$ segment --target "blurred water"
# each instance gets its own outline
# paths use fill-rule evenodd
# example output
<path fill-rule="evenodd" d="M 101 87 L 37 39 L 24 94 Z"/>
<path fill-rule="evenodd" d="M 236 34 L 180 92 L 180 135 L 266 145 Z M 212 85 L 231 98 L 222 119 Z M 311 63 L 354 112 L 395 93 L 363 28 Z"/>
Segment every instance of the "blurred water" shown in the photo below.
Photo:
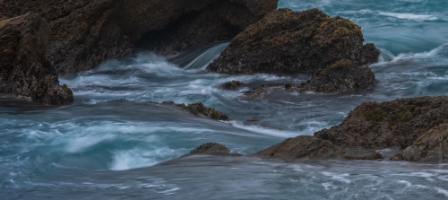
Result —
<path fill-rule="evenodd" d="M 316 131 L 341 123 L 350 110 L 365 101 L 382 101 L 405 97 L 446 95 L 448 91 L 448 19 L 447 2 L 423 0 L 391 0 L 387 1 L 323 0 L 281 0 L 278 7 L 288 7 L 297 11 L 316 7 L 333 16 L 339 15 L 350 19 L 361 25 L 367 42 L 373 42 L 382 52 L 380 62 L 370 65 L 380 83 L 375 90 L 357 94 L 333 95 L 286 93 L 280 88 L 259 99 L 248 99 L 242 96 L 243 92 L 261 84 L 299 83 L 310 78 L 303 75 L 287 76 L 263 74 L 234 76 L 204 72 L 205 67 L 227 46 L 226 42 L 213 44 L 168 58 L 159 57 L 146 52 L 118 61 L 108 61 L 94 70 L 60 78 L 61 82 L 74 89 L 76 101 L 73 106 L 54 107 L 0 101 L 0 199 L 58 199 L 62 198 L 85 199 L 199 199 L 405 199 L 439 199 L 448 197 L 448 166 L 381 161 L 321 161 L 298 163 L 269 162 L 247 157 L 219 157 L 201 156 L 165 162 L 184 154 L 205 142 L 220 142 L 236 153 L 251 154 L 289 137 L 312 134 Z M 164 101 L 183 103 L 201 102 L 230 115 L 231 121 L 223 122 L 194 117 L 182 111 L 160 103 Z M 220 90 L 220 85 L 231 80 L 243 81 L 247 85 L 235 91 Z"/>

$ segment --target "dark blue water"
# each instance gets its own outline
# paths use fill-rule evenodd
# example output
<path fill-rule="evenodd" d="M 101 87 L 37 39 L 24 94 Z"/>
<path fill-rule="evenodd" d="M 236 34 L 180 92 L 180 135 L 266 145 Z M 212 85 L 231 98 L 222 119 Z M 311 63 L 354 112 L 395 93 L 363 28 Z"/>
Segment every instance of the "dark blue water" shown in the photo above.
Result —
<path fill-rule="evenodd" d="M 367 1 L 345 0 L 281 0 L 279 7 L 287 7 L 298 11 L 316 7 L 331 15 L 346 17 L 361 25 L 366 41 L 375 43 L 382 52 L 380 62 L 371 66 L 380 84 L 374 91 L 349 95 L 330 95 L 287 93 L 275 90 L 260 99 L 247 99 L 241 94 L 251 87 L 268 83 L 299 83 L 310 78 L 306 76 L 283 76 L 263 74 L 248 76 L 232 76 L 204 72 L 205 67 L 226 47 L 227 43 L 218 43 L 169 58 L 158 57 L 149 53 L 140 54 L 121 61 L 108 61 L 94 70 L 61 78 L 61 82 L 74 89 L 76 101 L 72 106 L 48 107 L 0 100 L 0 199 L 229 199 L 442 199 L 448 197 L 448 166 L 441 164 L 423 164 L 382 161 L 322 161 L 299 163 L 270 162 L 246 157 L 229 158 L 202 156 L 165 162 L 184 154 L 205 142 L 220 142 L 235 152 L 248 154 L 256 152 L 289 137 L 312 134 L 316 131 L 341 123 L 348 112 L 364 101 L 382 101 L 405 97 L 448 95 L 448 2 L 423 0 L 389 0 Z M 215 121 L 195 117 L 171 107 L 159 103 L 164 101 L 187 103 L 201 102 L 228 114 L 232 119 L 228 122 Z M 237 80 L 247 83 L 247 87 L 234 91 L 222 91 L 220 84 L 231 80 Z"/>

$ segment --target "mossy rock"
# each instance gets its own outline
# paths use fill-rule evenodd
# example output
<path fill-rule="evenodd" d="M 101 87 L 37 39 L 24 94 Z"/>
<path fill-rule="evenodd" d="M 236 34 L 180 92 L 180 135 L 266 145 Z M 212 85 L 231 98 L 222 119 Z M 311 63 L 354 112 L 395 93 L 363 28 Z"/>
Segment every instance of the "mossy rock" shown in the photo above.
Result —
<path fill-rule="evenodd" d="M 337 68 L 354 65 L 360 66 L 375 62 L 377 62 L 380 52 L 373 44 L 363 44 L 364 40 L 361 27 L 347 19 L 339 17 L 332 17 L 324 13 L 317 9 L 312 9 L 301 12 L 295 12 L 289 9 L 281 9 L 271 12 L 261 20 L 248 27 L 234 38 L 222 54 L 207 67 L 208 70 L 216 72 L 233 74 L 270 73 L 309 73 L 313 74 L 319 69 L 325 69 L 331 66 Z"/>

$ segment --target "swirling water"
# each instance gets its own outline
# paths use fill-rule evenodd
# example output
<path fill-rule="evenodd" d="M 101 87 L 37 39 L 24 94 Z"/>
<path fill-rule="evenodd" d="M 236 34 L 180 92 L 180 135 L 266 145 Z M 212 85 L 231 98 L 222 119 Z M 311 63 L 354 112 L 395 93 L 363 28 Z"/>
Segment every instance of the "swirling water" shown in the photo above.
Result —
<path fill-rule="evenodd" d="M 47 107 L 0 100 L 0 195 L 1 199 L 184 199 L 418 199 L 439 199 L 448 197 L 448 166 L 443 164 L 424 164 L 384 161 L 336 161 L 332 160 L 297 163 L 272 162 L 249 157 L 227 157 L 199 156 L 168 161 L 186 153 L 200 144 L 211 141 L 224 144 L 235 152 L 250 154 L 274 144 L 288 137 L 312 134 L 316 131 L 341 123 L 350 110 L 365 101 L 382 101 L 405 97 L 447 95 L 448 88 L 448 2 L 424 0 L 383 0 L 371 1 L 341 0 L 281 0 L 278 7 L 287 7 L 297 11 L 316 7 L 331 15 L 346 17 L 361 25 L 366 41 L 375 43 L 382 52 L 380 62 L 370 65 L 380 83 L 375 90 L 357 94 L 345 95 L 291 94 L 276 89 L 261 99 L 245 99 L 241 94 L 251 87 L 268 83 L 298 83 L 310 78 L 306 76 L 285 76 L 264 74 L 233 76 L 204 72 L 206 65 L 219 55 L 228 43 L 216 43 L 169 58 L 158 57 L 149 53 L 144 53 L 119 61 L 108 61 L 94 70 L 60 78 L 61 82 L 70 86 L 75 92 L 76 102 L 71 106 Z M 157 104 L 164 101 L 187 103 L 200 102 L 227 113 L 232 121 L 224 122 L 194 117 L 168 106 Z M 219 88 L 223 82 L 237 79 L 248 84 L 236 91 L 224 91 Z"/>

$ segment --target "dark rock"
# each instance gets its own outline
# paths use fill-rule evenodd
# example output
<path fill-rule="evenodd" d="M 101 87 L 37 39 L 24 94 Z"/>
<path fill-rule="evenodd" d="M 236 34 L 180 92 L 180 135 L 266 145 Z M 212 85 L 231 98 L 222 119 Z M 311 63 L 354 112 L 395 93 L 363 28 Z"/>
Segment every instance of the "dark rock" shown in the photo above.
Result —
<path fill-rule="evenodd" d="M 229 119 L 228 115 L 224 114 L 213 108 L 210 108 L 203 105 L 202 103 L 198 102 L 199 103 L 189 104 L 187 105 L 183 104 L 177 105 L 179 106 L 186 110 L 195 115 L 202 115 L 209 118 L 216 120 L 227 120 Z"/>
<path fill-rule="evenodd" d="M 375 78 L 367 64 L 377 62 L 380 52 L 373 44 L 363 44 L 363 35 L 359 26 L 348 20 L 338 17 L 333 18 L 316 9 L 299 12 L 294 12 L 289 9 L 279 9 L 268 14 L 261 20 L 251 25 L 236 36 L 222 54 L 207 67 L 208 70 L 221 73 L 237 74 L 268 73 L 305 73 L 314 74 L 309 83 L 296 88 L 300 90 L 309 90 L 321 92 L 345 92 L 373 88 L 375 84 Z"/>
<path fill-rule="evenodd" d="M 13 95 L 19 98 L 36 102 L 47 105 L 56 105 L 69 104 L 74 101 L 72 91 L 66 85 L 60 86 L 55 68 L 50 63 L 46 61 L 45 55 L 45 51 L 50 38 L 50 30 L 45 20 L 38 15 L 33 13 L 30 13 L 17 17 L 0 21 L 0 93 Z"/>
<path fill-rule="evenodd" d="M 357 66 L 361 66 L 369 63 L 376 62 L 380 53 L 372 44 L 363 45 L 363 35 L 359 26 L 348 20 L 338 17 L 333 18 L 316 9 L 300 12 L 294 12 L 289 9 L 280 9 L 270 13 L 261 20 L 251 25 L 233 39 L 225 51 L 212 63 L 208 67 L 209 70 L 223 73 L 242 74 L 248 74 L 260 72 L 273 73 L 294 73 L 307 71 L 314 72 L 320 68 L 324 69 L 343 59 L 349 60 Z"/>
<path fill-rule="evenodd" d="M 358 146 L 370 149 L 379 149 L 398 146 L 403 150 L 413 144 L 415 140 L 437 125 L 448 122 L 448 97 L 443 96 L 439 97 L 421 97 L 395 100 L 381 103 L 367 102 L 362 104 L 348 114 L 342 124 L 333 127 L 329 129 L 323 129 L 313 135 L 324 140 L 329 140 L 338 146 Z"/>
<path fill-rule="evenodd" d="M 201 145 L 195 149 L 191 151 L 189 155 L 199 154 L 203 154 L 216 155 L 216 154 L 225 155 L 230 154 L 230 150 L 223 145 L 222 145 L 218 143 L 207 143 Z"/>
<path fill-rule="evenodd" d="M 335 63 L 329 67 L 322 70 L 318 70 L 312 77 L 309 81 L 305 83 L 295 87 L 295 90 L 299 92 L 310 91 L 325 93 L 340 93 L 355 92 L 357 91 L 373 89 L 376 84 L 375 75 L 367 65 L 357 66 L 353 65 L 351 61 L 347 59 L 343 59 Z"/>
<path fill-rule="evenodd" d="M 241 83 L 243 82 L 232 80 L 234 81 L 230 81 L 225 83 L 220 87 L 223 89 L 228 90 L 232 90 L 240 87 L 244 85 L 244 83 Z"/>
<path fill-rule="evenodd" d="M 80 71 L 92 69 L 104 61 L 110 59 L 119 59 L 131 53 L 136 45 L 142 48 L 149 48 L 160 54 L 166 55 L 178 53 L 190 48 L 217 41 L 230 39 L 249 25 L 257 21 L 269 12 L 277 8 L 278 0 L 136 0 L 74 0 L 68 1 L 50 0 L 40 1 L 18 0 L 0 2 L 0 18 L 10 18 L 32 12 L 40 14 L 49 24 L 52 33 L 46 56 L 49 61 L 57 70 L 58 74 L 69 74 Z"/>

